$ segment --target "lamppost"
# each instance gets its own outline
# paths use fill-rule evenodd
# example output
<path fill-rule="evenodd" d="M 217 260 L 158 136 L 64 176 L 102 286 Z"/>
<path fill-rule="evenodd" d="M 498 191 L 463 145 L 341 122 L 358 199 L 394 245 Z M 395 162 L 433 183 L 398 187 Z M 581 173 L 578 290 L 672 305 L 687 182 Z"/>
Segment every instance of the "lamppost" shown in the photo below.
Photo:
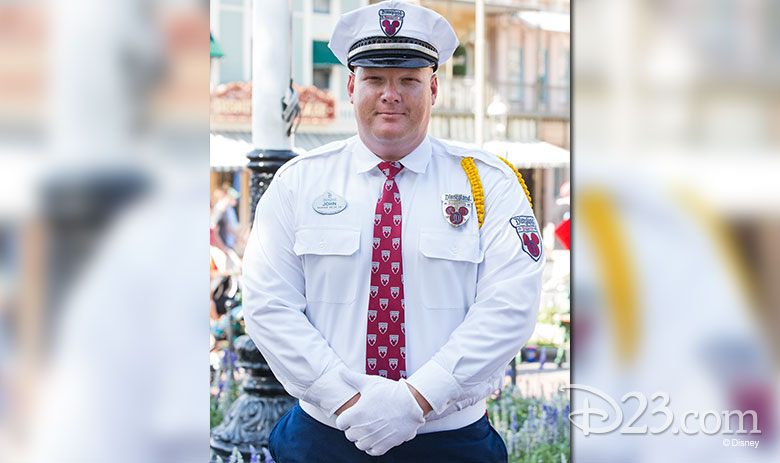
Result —
<path fill-rule="evenodd" d="M 487 113 L 491 120 L 492 136 L 498 141 L 505 141 L 507 132 L 507 105 L 502 100 L 499 94 L 496 93 L 487 108 Z"/>

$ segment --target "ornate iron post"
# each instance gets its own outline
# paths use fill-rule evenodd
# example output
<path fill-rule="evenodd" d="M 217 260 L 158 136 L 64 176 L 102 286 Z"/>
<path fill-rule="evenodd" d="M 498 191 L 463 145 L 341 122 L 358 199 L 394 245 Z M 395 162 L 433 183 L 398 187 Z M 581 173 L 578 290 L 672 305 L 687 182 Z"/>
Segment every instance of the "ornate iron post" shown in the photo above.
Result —
<path fill-rule="evenodd" d="M 249 158 L 248 166 L 250 170 L 250 195 L 251 223 L 254 223 L 254 216 L 257 203 L 270 184 L 276 171 L 286 162 L 296 154 L 288 150 L 272 150 L 256 149 L 247 155 Z"/>
<path fill-rule="evenodd" d="M 250 444 L 260 452 L 262 447 L 267 445 L 270 431 L 279 418 L 295 405 L 295 400 L 287 394 L 275 378 L 266 362 L 248 335 L 242 335 L 235 340 L 236 366 L 247 369 L 241 386 L 242 392 L 230 408 L 222 423 L 212 430 L 211 435 L 212 463 L 220 456 L 224 462 L 228 461 L 234 447 L 240 451 L 246 463 L 250 460 Z"/>

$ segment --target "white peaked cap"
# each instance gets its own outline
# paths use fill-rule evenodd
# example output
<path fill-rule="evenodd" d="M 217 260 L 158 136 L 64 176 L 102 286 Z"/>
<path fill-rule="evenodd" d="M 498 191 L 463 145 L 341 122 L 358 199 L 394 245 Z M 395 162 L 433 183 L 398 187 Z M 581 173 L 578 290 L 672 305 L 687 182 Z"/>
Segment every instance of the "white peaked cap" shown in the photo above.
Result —
<path fill-rule="evenodd" d="M 390 0 L 357 9 L 342 15 L 335 27 L 328 46 L 344 66 L 417 68 L 431 66 L 435 69 L 450 58 L 459 43 L 454 31 L 446 19 L 434 11 L 423 7 L 395 0 Z"/>

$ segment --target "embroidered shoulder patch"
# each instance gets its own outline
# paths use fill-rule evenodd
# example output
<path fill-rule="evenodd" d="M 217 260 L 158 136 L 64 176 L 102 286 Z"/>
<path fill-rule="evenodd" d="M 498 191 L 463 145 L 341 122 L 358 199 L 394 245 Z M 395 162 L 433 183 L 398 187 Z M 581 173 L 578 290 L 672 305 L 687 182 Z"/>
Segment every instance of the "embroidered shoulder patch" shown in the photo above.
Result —
<path fill-rule="evenodd" d="M 514 216 L 509 221 L 510 225 L 514 228 L 522 243 L 522 248 L 534 261 L 538 261 L 541 255 L 541 241 L 535 219 L 533 216 Z"/>

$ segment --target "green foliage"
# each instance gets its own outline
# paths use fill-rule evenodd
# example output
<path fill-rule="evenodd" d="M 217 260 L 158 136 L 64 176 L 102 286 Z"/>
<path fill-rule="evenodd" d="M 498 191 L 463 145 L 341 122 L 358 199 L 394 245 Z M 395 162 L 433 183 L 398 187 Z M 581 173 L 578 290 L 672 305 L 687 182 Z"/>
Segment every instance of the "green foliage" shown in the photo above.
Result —
<path fill-rule="evenodd" d="M 239 392 L 239 385 L 237 381 L 230 382 L 225 379 L 220 388 L 221 392 L 219 394 L 210 396 L 210 428 L 214 428 L 221 423 L 233 402 L 238 398 Z"/>
<path fill-rule="evenodd" d="M 218 405 L 216 398 L 212 395 L 210 398 L 210 427 L 212 429 L 221 423 L 224 417 L 224 416 Z"/>
<path fill-rule="evenodd" d="M 568 462 L 570 453 L 570 435 L 568 418 L 570 409 L 568 397 L 562 392 L 549 399 L 542 397 L 524 397 L 516 387 L 506 387 L 499 397 L 488 401 L 491 422 L 503 439 L 507 447 L 510 463 L 551 463 Z"/>
<path fill-rule="evenodd" d="M 467 53 L 465 47 L 459 45 L 453 53 L 453 76 L 466 76 L 467 72 Z"/>
<path fill-rule="evenodd" d="M 540 307 L 537 317 L 537 323 L 552 324 L 556 324 L 556 320 L 555 315 L 563 312 L 562 308 L 552 305 L 549 305 Z"/>

